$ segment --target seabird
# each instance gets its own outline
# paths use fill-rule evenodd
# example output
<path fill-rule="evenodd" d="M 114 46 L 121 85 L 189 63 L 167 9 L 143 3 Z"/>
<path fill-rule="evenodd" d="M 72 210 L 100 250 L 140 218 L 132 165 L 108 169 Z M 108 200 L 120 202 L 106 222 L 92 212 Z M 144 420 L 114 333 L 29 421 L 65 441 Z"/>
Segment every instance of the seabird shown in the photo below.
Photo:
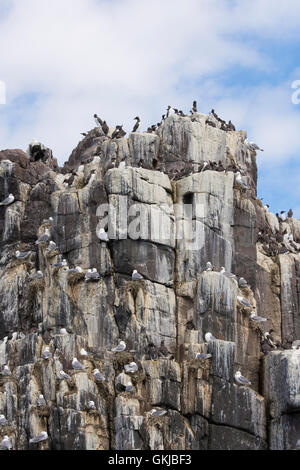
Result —
<path fill-rule="evenodd" d="M 102 129 L 105 135 L 107 136 L 109 131 L 109 128 L 106 122 L 107 121 L 103 121 L 102 125 Z"/>
<path fill-rule="evenodd" d="M 174 115 L 175 115 L 175 110 L 170 106 L 168 106 L 167 111 L 167 117 Z"/>
<path fill-rule="evenodd" d="M 73 269 L 68 269 L 68 273 L 71 274 L 75 274 L 82 273 L 83 271 L 81 267 L 77 266 Z"/>
<path fill-rule="evenodd" d="M 269 212 L 269 207 L 270 207 L 267 203 L 264 207 L 267 212 Z"/>
<path fill-rule="evenodd" d="M 192 107 L 193 113 L 197 113 L 197 101 L 194 101 L 193 104 L 193 109 Z"/>
<path fill-rule="evenodd" d="M 60 331 L 60 333 L 58 334 L 63 335 L 68 335 L 68 333 L 66 329 L 67 328 L 61 328 Z"/>
<path fill-rule="evenodd" d="M 8 366 L 6 365 L 5 364 L 2 372 L 3 377 L 4 376 L 11 376 L 11 372 Z"/>
<path fill-rule="evenodd" d="M 133 119 L 137 121 L 136 124 L 135 124 L 132 132 L 135 133 L 133 132 L 138 132 L 140 130 L 141 126 L 141 122 L 139 117 L 138 116 Z"/>
<path fill-rule="evenodd" d="M 9 423 L 8 422 L 3 414 L 1 414 L 0 417 L 0 426 L 5 426 Z"/>
<path fill-rule="evenodd" d="M 286 219 L 285 212 L 287 211 L 281 211 L 280 214 L 280 216 L 279 216 L 282 222 L 283 220 L 283 222 L 287 220 Z"/>
<path fill-rule="evenodd" d="M 248 185 L 246 184 L 242 178 L 241 174 L 242 173 L 238 172 L 237 171 L 235 179 L 236 183 L 242 187 L 244 189 L 249 189 Z"/>
<path fill-rule="evenodd" d="M 76 359 L 78 358 L 73 358 L 72 365 L 73 369 L 76 370 L 83 370 L 87 368 Z"/>
<path fill-rule="evenodd" d="M 81 133 L 82 136 L 87 137 L 88 134 L 86 133 Z"/>
<path fill-rule="evenodd" d="M 235 380 L 237 384 L 242 385 L 251 385 L 251 382 L 249 381 L 243 376 L 242 375 L 240 371 L 237 371 L 235 374 Z"/>
<path fill-rule="evenodd" d="M 52 358 L 52 353 L 50 351 L 49 347 L 45 347 L 45 348 L 41 356 L 41 358 L 47 360 L 51 358 Z"/>
<path fill-rule="evenodd" d="M 98 114 L 94 114 L 95 124 L 96 122 L 97 127 L 101 126 L 103 125 L 103 121 L 96 115 Z"/>
<path fill-rule="evenodd" d="M 129 365 L 125 365 L 125 369 L 126 373 L 136 373 L 138 371 L 138 367 L 136 363 L 135 362 L 131 362 Z"/>
<path fill-rule="evenodd" d="M 120 341 L 117 347 L 112 349 L 111 351 L 115 353 L 119 353 L 125 351 L 126 349 L 126 343 L 124 341 Z"/>
<path fill-rule="evenodd" d="M 158 351 L 160 356 L 166 357 L 171 354 L 165 345 L 164 339 L 163 341 L 162 339 L 161 344 Z"/>
<path fill-rule="evenodd" d="M 104 242 L 109 242 L 109 238 L 107 233 L 102 227 L 99 231 L 98 236 L 99 239 Z"/>
<path fill-rule="evenodd" d="M 148 355 L 151 361 L 152 360 L 156 360 L 158 357 L 158 350 L 154 343 L 149 343 L 148 346 Z"/>
<path fill-rule="evenodd" d="M 43 431 L 44 432 L 41 432 L 38 436 L 31 439 L 30 439 L 29 443 L 37 443 L 45 441 L 48 439 L 48 435 L 47 432 Z"/>
<path fill-rule="evenodd" d="M 50 232 L 48 228 L 46 228 L 44 233 L 36 242 L 37 245 L 43 244 L 49 242 L 49 241 L 51 237 L 51 236 Z"/>
<path fill-rule="evenodd" d="M 136 271 L 138 270 L 134 270 L 132 274 L 132 280 L 135 281 L 144 279 L 144 277 L 140 274 Z"/>
<path fill-rule="evenodd" d="M 126 386 L 125 392 L 128 393 L 135 392 L 135 388 L 132 383 L 130 380 Z"/>
<path fill-rule="evenodd" d="M 211 262 L 207 262 L 205 271 L 212 271 L 213 270 L 213 266 L 212 266 Z"/>
<path fill-rule="evenodd" d="M 241 296 L 237 296 L 237 300 L 244 306 L 248 308 L 252 308 L 252 305 L 246 300 L 242 297 Z"/>
<path fill-rule="evenodd" d="M 249 142 L 247 138 L 244 142 L 244 143 L 247 147 L 249 150 L 254 151 L 265 151 L 258 146 L 258 145 L 253 142 Z"/>
<path fill-rule="evenodd" d="M 197 353 L 196 355 L 196 359 L 200 359 L 205 360 L 209 359 L 213 356 L 211 354 L 201 353 Z"/>
<path fill-rule="evenodd" d="M 300 340 L 295 340 L 292 344 L 292 349 L 296 350 L 299 349 L 300 349 Z"/>
<path fill-rule="evenodd" d="M 275 349 L 276 349 L 276 344 L 275 346 L 274 340 L 270 333 L 274 331 L 272 330 L 268 331 L 270 332 L 265 332 L 264 334 L 264 338 L 268 343 L 269 345 Z"/>
<path fill-rule="evenodd" d="M 43 395 L 44 394 L 40 394 L 38 399 L 37 401 L 37 405 L 38 407 L 42 407 L 47 406 L 46 403 L 45 399 Z"/>
<path fill-rule="evenodd" d="M 30 276 L 31 281 L 32 280 L 36 280 L 41 279 L 44 277 L 42 272 L 41 271 L 37 271 L 36 273 Z"/>
<path fill-rule="evenodd" d="M 12 450 L 12 443 L 9 437 L 8 436 L 4 436 L 4 438 L 1 443 L 1 449 L 4 450 Z"/>
<path fill-rule="evenodd" d="M 116 126 L 116 128 L 114 132 L 113 133 L 111 138 L 113 139 L 118 138 L 119 132 L 121 126 Z"/>
<path fill-rule="evenodd" d="M 101 382 L 105 381 L 105 379 L 104 375 L 100 373 L 99 369 L 94 369 L 93 374 L 96 381 L 97 382 Z"/>
<path fill-rule="evenodd" d="M 126 167 L 126 163 L 127 162 L 124 161 L 120 162 L 120 163 L 118 167 L 120 169 L 125 169 Z"/>
<path fill-rule="evenodd" d="M 80 352 L 80 355 L 83 356 L 88 356 L 88 353 L 83 347 Z"/>
<path fill-rule="evenodd" d="M 6 199 L 1 202 L 0 201 L 0 206 L 8 206 L 12 204 L 15 200 L 14 196 L 12 195 L 14 194 L 9 194 L 9 195 Z"/>
<path fill-rule="evenodd" d="M 57 248 L 57 246 L 55 242 L 51 240 L 49 243 L 47 250 L 49 252 L 55 251 Z"/>
<path fill-rule="evenodd" d="M 232 273 L 226 271 L 225 268 L 226 267 L 221 267 L 221 269 L 220 273 L 225 275 L 226 277 L 236 279 L 236 276 Z"/>
<path fill-rule="evenodd" d="M 88 404 L 88 409 L 92 410 L 96 410 L 95 402 L 93 401 L 89 401 Z"/>
<path fill-rule="evenodd" d="M 208 166 L 208 162 L 206 161 L 203 162 L 203 168 L 202 166 L 201 172 L 204 172 L 206 167 Z"/>
<path fill-rule="evenodd" d="M 95 281 L 100 279 L 100 275 L 99 274 L 95 268 L 91 269 L 89 269 L 85 276 L 85 280 L 86 282 L 91 281 Z"/>
<path fill-rule="evenodd" d="M 264 317 L 258 316 L 254 313 L 256 312 L 251 312 L 250 316 L 251 320 L 258 323 L 263 322 L 265 322 L 269 319 Z"/>
<path fill-rule="evenodd" d="M 205 334 L 205 341 L 208 343 L 217 339 L 209 332 Z"/>
<path fill-rule="evenodd" d="M 58 378 L 61 380 L 69 380 L 72 378 L 69 375 L 62 370 L 61 370 L 58 375 Z"/>
<path fill-rule="evenodd" d="M 152 409 L 151 412 L 151 416 L 156 417 L 161 417 L 167 414 L 167 410 L 157 409 Z"/>
<path fill-rule="evenodd" d="M 32 253 L 31 251 L 25 252 L 16 251 L 15 254 L 16 258 L 19 260 L 25 260 L 30 257 L 31 253 Z"/>
<path fill-rule="evenodd" d="M 289 217 L 287 218 L 292 218 L 293 216 L 293 211 L 291 208 L 288 212 L 287 216 Z"/>
<path fill-rule="evenodd" d="M 239 287 L 243 289 L 244 288 L 249 288 L 249 286 L 246 280 L 242 277 L 239 280 Z"/>
<path fill-rule="evenodd" d="M 54 265 L 54 267 L 58 267 L 59 268 L 64 267 L 68 267 L 68 264 L 66 259 L 64 259 L 60 261 Z"/>

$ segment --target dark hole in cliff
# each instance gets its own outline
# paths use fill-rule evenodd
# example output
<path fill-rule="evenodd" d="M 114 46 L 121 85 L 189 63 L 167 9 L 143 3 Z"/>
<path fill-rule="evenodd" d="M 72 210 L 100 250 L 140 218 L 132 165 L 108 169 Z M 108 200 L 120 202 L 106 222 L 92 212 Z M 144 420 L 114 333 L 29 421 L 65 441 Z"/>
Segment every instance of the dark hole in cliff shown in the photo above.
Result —
<path fill-rule="evenodd" d="M 194 193 L 188 192 L 190 193 L 186 193 L 183 197 L 183 204 L 186 205 L 192 205 L 194 200 Z"/>
<path fill-rule="evenodd" d="M 153 168 L 156 169 L 158 164 L 158 160 L 157 159 L 153 159 L 153 163 L 152 161 L 153 165 Z"/>

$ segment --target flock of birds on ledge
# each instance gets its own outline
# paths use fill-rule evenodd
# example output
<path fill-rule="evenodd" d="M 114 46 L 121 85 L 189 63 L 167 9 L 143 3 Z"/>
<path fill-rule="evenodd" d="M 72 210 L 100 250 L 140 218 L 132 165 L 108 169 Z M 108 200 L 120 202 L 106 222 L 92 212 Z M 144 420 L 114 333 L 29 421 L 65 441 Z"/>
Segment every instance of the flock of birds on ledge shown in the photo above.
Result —
<path fill-rule="evenodd" d="M 79 275 L 85 278 L 85 282 L 100 281 L 100 275 L 95 268 L 85 271 L 79 266 L 69 269 L 67 260 L 62 257 L 55 242 L 51 240 L 51 230 L 47 227 L 44 232 L 36 242 L 37 246 L 45 247 L 48 254 L 57 255 L 58 259 L 54 265 L 54 269 L 65 269 L 69 275 Z M 269 256 L 274 256 L 279 253 L 285 253 L 289 251 L 288 246 L 293 250 L 300 251 L 300 245 L 293 240 L 293 236 L 285 230 L 280 230 L 275 236 L 267 229 L 258 233 L 258 241 L 262 243 L 263 248 Z M 273 329 L 267 332 L 261 331 L 261 347 L 264 354 L 276 349 L 300 349 L 300 340 L 281 344 L 275 341 L 272 335 Z M 222 162 L 202 162 L 199 172 L 208 170 L 221 171 L 232 171 L 236 172 L 235 181 L 243 190 L 249 189 L 237 167 L 233 165 L 225 169 Z M 166 347 L 163 340 L 159 348 L 153 343 L 148 344 L 146 357 L 150 360 L 156 360 L 162 358 L 174 360 L 174 356 Z M 268 318 L 258 316 L 249 302 L 242 296 L 238 296 L 237 300 L 241 308 L 249 312 L 250 321 L 257 325 L 267 322 Z M 207 361 L 213 356 L 208 353 L 208 344 L 217 339 L 208 331 L 204 337 L 205 352 L 195 354 L 195 360 Z M 208 118 L 206 123 L 211 126 L 216 127 L 215 120 L 221 123 L 220 129 L 227 131 L 236 131 L 231 121 L 227 124 L 212 110 L 210 115 L 213 119 Z M 251 289 L 244 277 L 239 279 L 232 273 L 227 272 L 223 266 L 219 273 L 235 281 L 241 290 Z M 166 118 L 175 114 L 185 117 L 184 113 L 169 106 L 166 115 L 162 115 L 162 122 L 148 128 L 147 133 L 155 132 Z M 16 259 L 22 262 L 27 262 L 33 256 L 33 251 L 21 252 L 17 250 L 15 254 Z M 248 386 L 252 383 L 238 371 L 234 375 L 235 383 L 242 386 Z M 49 438 L 47 432 L 43 431 L 37 436 L 29 440 L 30 445 L 45 441 Z M 139 367 L 135 361 L 124 366 L 125 374 L 134 374 L 139 371 Z M 92 371 L 95 383 L 103 383 L 106 379 L 102 372 L 97 368 Z M 118 384 L 119 390 L 128 393 L 134 393 L 136 390 L 130 379 L 125 386 Z M 16 332 L 4 337 L 4 342 L 22 339 L 26 336 L 21 332 Z M 11 450 L 13 446 L 10 437 L 6 435 L 0 444 L 0 449 Z M 112 139 L 123 138 L 126 134 L 122 125 L 118 125 L 112 135 Z M 94 117 L 97 125 L 101 127 L 106 136 L 109 132 L 109 128 L 106 122 L 101 120 L 95 113 Z M 124 352 L 128 346 L 120 339 L 117 347 L 111 349 L 111 353 L 116 354 Z M 53 357 L 50 349 L 47 345 L 40 356 L 43 361 L 49 361 Z M 72 362 L 73 370 L 78 371 L 87 369 L 75 356 Z M 57 375 L 57 380 L 71 381 L 71 376 L 62 369 Z M 151 416 L 161 417 L 168 413 L 166 409 L 152 409 Z M 102 228 L 98 234 L 101 242 L 109 243 L 109 236 Z M 133 282 L 140 282 L 145 278 L 134 269 L 131 277 Z M 6 207 L 14 203 L 15 199 L 11 193 L 0 205 Z M 245 145 L 252 151 L 262 150 L 254 143 L 245 139 Z M 4 365 L 1 374 L 3 378 L 12 376 L 8 365 Z M 38 407 L 48 406 L 43 395 L 39 395 L 37 402 Z M 132 132 L 139 132 L 141 128 L 141 119 L 137 116 L 135 125 Z M 45 278 L 41 271 L 30 276 L 31 280 L 41 280 Z M 62 326 L 59 331 L 59 335 L 68 335 L 72 331 Z M 80 357 L 85 358 L 94 354 L 81 348 Z M 280 215 L 276 214 L 281 225 L 286 220 L 285 210 Z M 4 415 L 0 413 L 0 426 L 6 426 L 8 422 Z M 206 266 L 205 272 L 217 271 L 209 261 Z M 96 407 L 94 401 L 89 401 L 87 408 L 94 411 Z M 197 112 L 197 104 L 195 100 L 191 112 L 191 116 Z M 61 358 L 61 352 L 57 349 L 54 354 L 54 359 Z M 195 329 L 193 322 L 189 321 L 186 326 L 190 330 Z M 288 218 L 293 217 L 291 208 L 288 213 Z M 52 224 L 54 219 L 50 218 L 47 222 Z M 270 210 L 267 204 L 264 209 Z M 84 132 L 82 136 L 88 136 Z"/>

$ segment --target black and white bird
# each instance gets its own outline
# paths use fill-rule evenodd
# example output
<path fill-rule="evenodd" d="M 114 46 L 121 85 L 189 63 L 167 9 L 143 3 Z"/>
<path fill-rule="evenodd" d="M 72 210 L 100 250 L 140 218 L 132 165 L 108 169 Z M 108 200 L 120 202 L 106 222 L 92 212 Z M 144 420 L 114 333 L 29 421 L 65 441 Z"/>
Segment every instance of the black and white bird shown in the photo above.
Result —
<path fill-rule="evenodd" d="M 259 316 L 256 315 L 255 312 L 251 312 L 250 317 L 251 320 L 257 323 L 264 322 L 268 321 L 268 318 L 263 317 Z"/>
<path fill-rule="evenodd" d="M 300 349 L 300 340 L 296 340 L 294 341 L 293 341 L 292 345 L 292 349 L 295 350 Z"/>
<path fill-rule="evenodd" d="M 88 356 L 88 353 L 83 347 L 80 352 L 80 355 L 83 356 Z"/>
<path fill-rule="evenodd" d="M 58 378 L 61 380 L 69 380 L 72 378 L 69 375 L 62 370 L 58 373 Z"/>
<path fill-rule="evenodd" d="M 2 413 L 0 416 L 0 426 L 5 426 L 9 423 L 8 422 L 4 415 Z"/>
<path fill-rule="evenodd" d="M 205 271 L 213 271 L 213 267 L 211 263 L 212 262 L 207 262 Z"/>
<path fill-rule="evenodd" d="M 1 443 L 1 449 L 4 450 L 12 450 L 12 443 L 10 438 L 6 435 L 5 437 L 4 435 L 4 438 Z"/>
<path fill-rule="evenodd" d="M 46 228 L 44 234 L 36 241 L 36 245 L 44 244 L 49 242 L 51 237 L 51 236 L 50 232 L 48 228 Z"/>
<path fill-rule="evenodd" d="M 45 360 L 48 360 L 52 358 L 52 353 L 50 351 L 49 347 L 45 347 L 44 351 L 42 353 L 41 358 Z"/>
<path fill-rule="evenodd" d="M 136 373 L 138 371 L 138 367 L 136 363 L 135 362 L 131 362 L 129 365 L 125 365 L 125 369 L 126 373 Z"/>
<path fill-rule="evenodd" d="M 253 142 L 249 142 L 248 139 L 245 139 L 244 143 L 250 151 L 265 151 L 258 146 L 258 145 Z"/>
<path fill-rule="evenodd" d="M 97 234 L 100 241 L 105 242 L 109 242 L 109 238 L 107 232 L 102 228 L 101 228 L 98 233 L 99 234 Z"/>
<path fill-rule="evenodd" d="M 242 375 L 240 371 L 237 371 L 234 376 L 235 380 L 238 385 L 251 385 L 251 382 L 243 376 Z"/>
<path fill-rule="evenodd" d="M 151 416 L 156 417 L 161 417 L 166 415 L 167 414 L 167 410 L 159 409 L 152 409 L 151 412 Z"/>
<path fill-rule="evenodd" d="M 172 116 L 176 114 L 174 109 L 170 106 L 168 106 L 167 111 L 167 117 L 168 117 Z"/>
<path fill-rule="evenodd" d="M 282 222 L 286 221 L 286 217 L 285 212 L 287 211 L 281 211 L 280 214 L 280 216 L 279 216 Z"/>
<path fill-rule="evenodd" d="M 120 341 L 117 347 L 116 348 L 112 348 L 112 350 L 111 351 L 115 353 L 119 353 L 125 351 L 127 346 L 126 347 L 126 343 L 124 341 Z"/>
<path fill-rule="evenodd" d="M 221 267 L 221 269 L 220 273 L 224 275 L 229 278 L 236 280 L 237 280 L 236 275 L 230 272 L 226 271 L 225 267 Z"/>
<path fill-rule="evenodd" d="M 54 267 L 61 268 L 68 267 L 68 263 L 66 259 L 62 259 L 64 260 L 57 261 L 59 262 L 55 264 Z"/>
<path fill-rule="evenodd" d="M 141 280 L 145 278 L 140 274 L 136 271 L 138 270 L 134 270 L 132 274 L 132 280 L 135 281 Z"/>
<path fill-rule="evenodd" d="M 52 252 L 56 250 L 57 250 L 57 246 L 55 242 L 51 240 L 49 243 L 47 250 L 47 252 Z"/>
<path fill-rule="evenodd" d="M 274 339 L 271 334 L 274 331 L 272 330 L 268 331 L 270 332 L 265 332 L 264 334 L 264 338 L 272 348 L 276 349 L 276 345 L 275 344 Z"/>
<path fill-rule="evenodd" d="M 94 369 L 93 374 L 96 381 L 97 382 L 101 382 L 105 381 L 105 378 L 103 374 L 101 373 L 100 373 L 99 369 Z"/>
<path fill-rule="evenodd" d="M 68 330 L 67 332 L 66 328 L 61 328 L 60 331 L 61 332 L 58 334 L 63 335 L 65 336 L 68 335 Z"/>
<path fill-rule="evenodd" d="M 74 267 L 76 268 L 68 269 L 68 274 L 79 274 L 83 273 L 83 269 L 79 266 Z"/>
<path fill-rule="evenodd" d="M 193 113 L 197 113 L 197 101 L 194 101 L 193 104 L 193 108 L 192 109 Z"/>
<path fill-rule="evenodd" d="M 205 341 L 208 343 L 217 339 L 209 332 L 205 334 Z"/>
<path fill-rule="evenodd" d="M 91 281 L 96 281 L 100 279 L 100 275 L 99 274 L 95 268 L 91 269 L 89 269 L 85 276 L 85 280 L 86 282 Z"/>
<path fill-rule="evenodd" d="M 39 407 L 43 407 L 47 406 L 45 399 L 43 394 L 40 394 L 38 399 L 37 402 L 37 406 Z"/>
<path fill-rule="evenodd" d="M 141 128 L 141 121 L 139 117 L 138 116 L 133 119 L 136 120 L 136 124 L 135 124 L 132 132 L 134 133 L 135 132 L 139 132 Z"/>
<path fill-rule="evenodd" d="M 88 404 L 88 409 L 91 410 L 96 410 L 96 406 L 94 401 L 89 401 Z"/>
<path fill-rule="evenodd" d="M 41 271 L 37 271 L 37 272 L 31 275 L 30 278 L 31 280 L 35 280 L 42 279 L 44 276 L 42 272 Z"/>
<path fill-rule="evenodd" d="M 109 131 L 109 127 L 106 122 L 107 121 L 103 121 L 102 126 L 101 126 L 103 131 L 106 136 L 107 136 Z"/>
<path fill-rule="evenodd" d="M 252 305 L 246 300 L 242 297 L 241 296 L 237 296 L 237 299 L 239 302 L 240 303 L 245 307 L 248 308 L 252 308 Z"/>
<path fill-rule="evenodd" d="M 17 250 L 15 253 L 16 258 L 19 260 L 24 260 L 28 259 L 31 256 L 32 252 L 30 251 L 25 252 L 21 252 Z"/>
<path fill-rule="evenodd" d="M 0 206 L 8 206 L 12 204 L 15 200 L 15 198 L 13 194 L 9 194 L 9 196 L 1 202 L 0 201 Z"/>
<path fill-rule="evenodd" d="M 75 370 L 83 370 L 87 368 L 81 363 L 76 359 L 78 358 L 73 358 L 72 363 L 72 368 Z"/>
<path fill-rule="evenodd" d="M 102 122 L 101 118 L 99 118 L 97 114 L 94 114 L 95 124 L 96 122 L 97 127 L 102 126 L 103 124 L 103 120 Z"/>
<path fill-rule="evenodd" d="M 47 440 L 48 439 L 48 435 L 47 432 L 44 431 L 42 432 L 37 436 L 31 439 L 30 440 L 29 442 L 30 444 L 42 442 Z"/>

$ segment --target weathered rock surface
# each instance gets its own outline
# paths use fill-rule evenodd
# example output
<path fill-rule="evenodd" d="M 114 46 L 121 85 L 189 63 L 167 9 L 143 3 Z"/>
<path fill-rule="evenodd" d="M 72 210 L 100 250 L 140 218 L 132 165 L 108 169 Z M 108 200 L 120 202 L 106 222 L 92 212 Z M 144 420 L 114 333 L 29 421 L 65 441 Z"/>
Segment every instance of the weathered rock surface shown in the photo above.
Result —
<path fill-rule="evenodd" d="M 300 337 L 300 222 L 292 218 L 283 223 L 264 209 L 256 196 L 257 170 L 255 156 L 244 145 L 246 132 L 224 132 L 216 120 L 215 126 L 207 125 L 208 115 L 197 113 L 190 117 L 172 116 L 166 119 L 155 133 L 131 133 L 128 138 L 115 139 L 105 136 L 100 127 L 92 130 L 79 144 L 63 168 L 58 168 L 49 148 L 46 157 L 35 162 L 20 150 L 0 151 L 0 201 L 12 193 L 15 197 L 14 204 L 0 208 L 0 413 L 6 417 L 8 424 L 0 427 L 0 438 L 9 435 L 15 449 L 161 450 L 250 449 L 294 449 L 300 438 L 300 351 L 291 349 L 292 342 Z M 248 280 L 249 287 L 239 289 L 237 280 L 219 272 L 222 267 Z M 236 183 L 233 169 L 240 170 L 250 189 L 244 191 Z M 250 387 L 236 385 L 234 375 L 239 370 L 252 382 Z M 52 251 L 48 242 L 37 245 L 36 241 L 48 229 L 56 246 Z M 249 319 L 252 310 L 270 320 L 265 324 L 256 324 Z M 29 439 L 47 430 L 48 440 L 39 444 L 29 444 Z M 274 348 L 262 341 L 263 334 L 272 328 Z M 127 349 L 119 354 L 111 352 L 120 339 L 126 341 Z M 16 259 L 15 250 L 33 252 L 28 259 Z M 85 277 L 88 269 L 96 269 L 100 276 L 88 281 Z M 124 366 L 134 361 L 138 365 L 138 372 L 125 372 Z M 294 245 L 281 242 L 284 232 L 293 235 Z M 84 370 L 72 370 L 74 356 L 83 364 Z M 105 228 L 110 241 L 99 240 L 99 228 Z M 153 408 L 168 410 L 163 417 L 152 416 Z M 134 268 L 144 277 L 138 281 L 132 281 Z M 206 332 L 211 332 L 216 339 L 205 345 Z M 196 353 L 210 353 L 212 358 L 196 359 Z M 51 354 L 49 359 L 40 358 L 47 345 Z M 43 394 L 47 406 L 38 406 L 38 397 Z M 203 162 L 215 162 L 215 166 L 204 171 Z M 242 296 L 252 307 L 242 306 L 237 298 Z M 58 375 L 62 370 L 71 377 L 65 381 Z M 96 380 L 95 368 L 104 376 L 104 380 Z M 213 264 L 213 271 L 205 271 L 208 260 Z M 5 375 L 3 366 L 8 366 L 11 374 Z M 83 271 L 68 272 L 78 265 Z M 42 279 L 34 275 L 42 270 Z M 89 355 L 80 355 L 83 347 Z M 69 266 L 59 264 L 64 258 Z"/>

